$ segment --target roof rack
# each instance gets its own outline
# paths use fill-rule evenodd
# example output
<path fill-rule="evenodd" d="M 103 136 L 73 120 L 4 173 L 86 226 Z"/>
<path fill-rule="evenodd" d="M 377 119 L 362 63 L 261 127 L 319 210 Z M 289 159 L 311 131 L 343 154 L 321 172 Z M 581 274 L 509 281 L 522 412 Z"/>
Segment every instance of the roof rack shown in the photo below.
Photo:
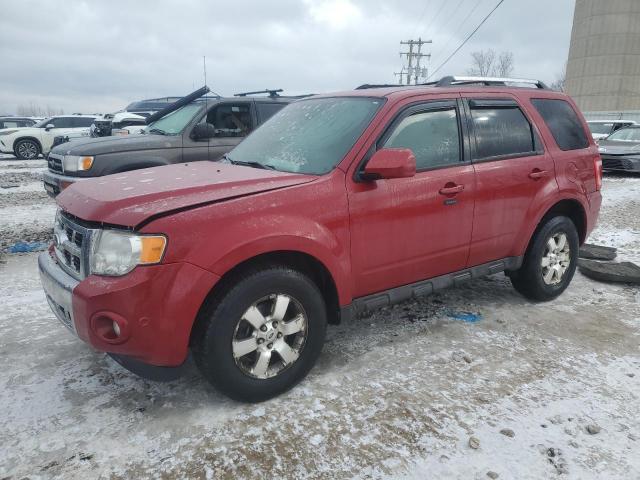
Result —
<path fill-rule="evenodd" d="M 395 87 L 399 87 L 404 86 L 406 85 L 390 84 L 364 84 L 355 88 L 356 90 L 365 89 L 382 88 Z"/>
<path fill-rule="evenodd" d="M 534 86 L 535 88 L 544 89 L 549 89 L 543 82 L 539 80 L 516 78 L 490 77 L 468 76 L 446 76 L 435 82 L 430 82 L 423 85 L 432 85 L 440 87 L 455 85 L 468 85 L 479 84 L 487 86 L 511 86 L 511 84 L 525 84 Z"/>
<path fill-rule="evenodd" d="M 250 95 L 262 94 L 267 93 L 269 94 L 269 97 L 280 97 L 279 93 L 283 91 L 283 89 L 264 89 L 266 90 L 237 93 L 233 95 L 239 97 L 244 97 Z"/>

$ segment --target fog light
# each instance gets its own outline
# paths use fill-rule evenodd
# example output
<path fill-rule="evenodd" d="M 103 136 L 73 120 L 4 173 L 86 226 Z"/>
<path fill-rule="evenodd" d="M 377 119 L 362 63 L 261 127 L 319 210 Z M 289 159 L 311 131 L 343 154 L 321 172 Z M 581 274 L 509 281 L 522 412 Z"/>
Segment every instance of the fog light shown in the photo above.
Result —
<path fill-rule="evenodd" d="M 120 328 L 120 327 L 116 321 L 113 321 L 113 323 L 112 327 L 116 337 L 119 337 L 121 333 Z"/>

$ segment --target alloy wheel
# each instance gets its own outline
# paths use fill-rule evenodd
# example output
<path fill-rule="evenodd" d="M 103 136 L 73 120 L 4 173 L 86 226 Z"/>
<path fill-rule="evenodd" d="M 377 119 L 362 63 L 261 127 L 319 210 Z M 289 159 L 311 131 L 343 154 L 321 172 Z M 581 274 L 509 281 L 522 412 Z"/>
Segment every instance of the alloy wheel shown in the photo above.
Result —
<path fill-rule="evenodd" d="M 556 285 L 560 283 L 571 262 L 570 248 L 566 233 L 559 232 L 551 236 L 547 241 L 541 262 L 543 281 L 548 285 Z"/>
<path fill-rule="evenodd" d="M 308 321 L 306 313 L 299 302 L 293 297 L 283 294 L 275 294 L 260 299 L 252 304 L 245 312 L 237 323 L 232 340 L 232 349 L 235 362 L 242 372 L 249 376 L 260 379 L 265 379 L 273 377 L 292 365 L 298 360 L 306 342 L 308 331 Z"/>
<path fill-rule="evenodd" d="M 21 158 L 28 159 L 32 159 L 37 157 L 38 151 L 37 147 L 34 143 L 30 142 L 22 142 L 18 147 L 18 152 Z"/>

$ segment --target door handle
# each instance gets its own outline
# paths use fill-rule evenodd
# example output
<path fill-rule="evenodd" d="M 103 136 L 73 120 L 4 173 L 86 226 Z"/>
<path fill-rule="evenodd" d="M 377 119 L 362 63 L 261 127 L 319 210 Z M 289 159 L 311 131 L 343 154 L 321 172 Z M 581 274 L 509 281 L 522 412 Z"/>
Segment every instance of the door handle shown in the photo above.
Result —
<path fill-rule="evenodd" d="M 542 178 L 549 176 L 549 172 L 545 170 L 541 170 L 536 168 L 530 172 L 528 176 L 532 179 L 534 180 L 538 180 Z"/>
<path fill-rule="evenodd" d="M 444 187 L 439 190 L 440 195 L 454 195 L 459 193 L 463 191 L 464 189 L 464 185 L 446 184 L 448 185 Z"/>

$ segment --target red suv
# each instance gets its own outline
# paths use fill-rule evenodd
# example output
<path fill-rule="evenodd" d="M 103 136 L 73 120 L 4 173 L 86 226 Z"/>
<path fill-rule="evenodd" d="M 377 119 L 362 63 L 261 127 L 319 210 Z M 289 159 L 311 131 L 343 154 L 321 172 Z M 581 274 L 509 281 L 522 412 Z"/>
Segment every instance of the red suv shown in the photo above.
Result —
<path fill-rule="evenodd" d="M 308 98 L 289 104 L 220 161 L 170 165 L 88 180 L 73 185 L 57 198 L 60 208 L 56 218 L 54 245 L 38 259 L 42 282 L 53 312 L 72 332 L 98 350 L 107 352 L 128 369 L 151 378 L 171 378 L 191 353 L 205 377 L 228 396 L 245 401 L 261 401 L 285 391 L 306 376 L 321 352 L 327 323 L 337 323 L 349 315 L 432 292 L 483 275 L 505 271 L 520 294 L 534 301 L 552 300 L 565 290 L 574 275 L 579 247 L 594 227 L 601 203 L 601 160 L 586 124 L 572 100 L 537 83 L 524 87 L 508 86 L 508 81 L 449 77 L 429 86 L 362 89 Z"/>

